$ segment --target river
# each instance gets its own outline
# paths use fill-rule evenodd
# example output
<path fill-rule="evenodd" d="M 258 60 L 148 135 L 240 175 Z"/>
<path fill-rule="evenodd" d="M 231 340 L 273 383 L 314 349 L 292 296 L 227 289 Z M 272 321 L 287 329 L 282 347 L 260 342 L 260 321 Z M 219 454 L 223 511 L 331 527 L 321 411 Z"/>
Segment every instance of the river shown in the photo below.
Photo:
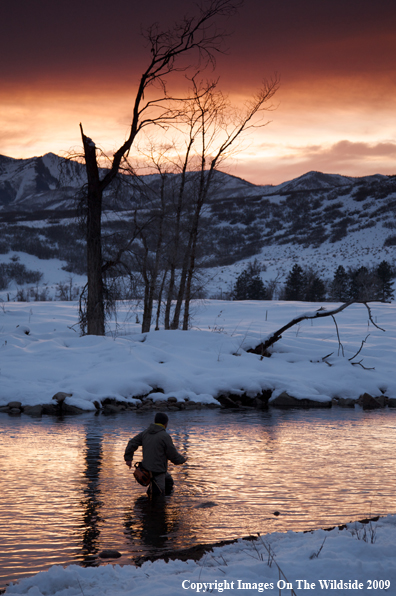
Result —
<path fill-rule="evenodd" d="M 329 527 L 365 517 L 396 512 L 395 480 L 396 474 L 396 410 L 367 411 L 333 408 L 322 410 L 293 410 L 245 411 L 207 410 L 171 413 L 168 430 L 180 452 L 189 455 L 187 465 L 169 468 L 175 480 L 175 490 L 163 505 L 152 505 L 124 463 L 123 454 L 127 441 L 152 421 L 153 413 L 125 413 L 108 416 L 89 414 L 61 419 L 17 417 L 0 414 L 0 544 L 0 587 L 57 564 L 103 565 L 97 554 L 103 549 L 115 549 L 122 553 L 119 564 L 131 564 L 140 556 L 253 534 L 292 530 L 297 531 Z"/>

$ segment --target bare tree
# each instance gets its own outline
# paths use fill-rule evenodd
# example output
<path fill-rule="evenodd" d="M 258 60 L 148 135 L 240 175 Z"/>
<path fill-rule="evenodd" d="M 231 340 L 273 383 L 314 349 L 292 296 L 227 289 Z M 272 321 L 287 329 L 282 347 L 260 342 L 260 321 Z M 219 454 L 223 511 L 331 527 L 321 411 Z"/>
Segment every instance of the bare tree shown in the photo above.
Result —
<path fill-rule="evenodd" d="M 279 81 L 277 77 L 268 81 L 264 81 L 260 89 L 246 104 L 242 111 L 232 110 L 227 100 L 217 88 L 217 82 L 205 85 L 204 89 L 193 79 L 193 95 L 191 101 L 191 110 L 194 117 L 189 119 L 189 126 L 194 132 L 190 134 L 198 148 L 195 153 L 198 164 L 196 175 L 194 206 L 188 244 L 183 265 L 178 295 L 172 324 L 172 328 L 178 328 L 183 297 L 184 301 L 183 330 L 188 329 L 189 319 L 189 308 L 192 295 L 192 285 L 195 268 L 199 227 L 202 210 L 213 187 L 215 173 L 219 167 L 235 148 L 244 133 L 253 128 L 264 126 L 269 122 L 262 119 L 262 112 L 272 109 L 270 102 L 279 87 Z"/>
<path fill-rule="evenodd" d="M 151 212 L 155 226 L 145 228 L 140 237 L 141 241 L 139 267 L 146 288 L 144 301 L 143 332 L 150 330 L 154 296 L 161 300 L 164 290 L 166 294 L 165 317 L 164 324 L 166 329 L 178 329 L 182 308 L 184 303 L 183 330 L 188 328 L 190 303 L 193 296 L 193 283 L 196 277 L 196 268 L 199 244 L 199 236 L 201 216 L 209 195 L 220 182 L 215 175 L 218 167 L 228 155 L 244 132 L 253 127 L 266 125 L 261 118 L 261 112 L 270 109 L 269 101 L 277 90 L 278 79 L 264 83 L 258 94 L 239 113 L 232 109 L 228 101 L 217 88 L 218 81 L 197 83 L 198 74 L 191 79 L 191 92 L 189 100 L 185 101 L 177 122 L 172 125 L 179 136 L 165 147 L 148 138 L 148 148 L 140 152 L 149 171 L 157 174 L 157 184 L 148 183 L 145 190 L 144 177 L 137 177 L 138 193 L 147 193 L 146 205 L 151 204 Z M 170 318 L 172 302 L 176 297 L 172 323 Z M 162 280 L 158 288 L 156 283 L 162 266 Z M 159 316 L 157 309 L 157 328 Z"/>
<path fill-rule="evenodd" d="M 150 55 L 148 66 L 141 76 L 135 98 L 131 123 L 127 139 L 112 156 L 109 169 L 103 171 L 100 167 L 101 153 L 93 140 L 88 137 L 80 124 L 87 178 L 87 184 L 85 189 L 87 253 L 87 300 L 86 311 L 87 333 L 95 335 L 105 335 L 105 286 L 103 276 L 103 266 L 101 236 L 101 225 L 103 194 L 115 179 L 122 163 L 127 157 L 136 138 L 143 128 L 153 125 L 164 125 L 177 117 L 178 109 L 168 92 L 167 78 L 170 74 L 186 70 L 186 66 L 180 59 L 195 53 L 198 61 L 197 68 L 202 68 L 209 64 L 215 64 L 215 55 L 220 49 L 224 36 L 215 26 L 216 17 L 232 15 L 239 4 L 238 0 L 211 0 L 193 17 L 186 17 L 171 30 L 161 32 L 156 25 L 151 27 L 147 33 Z M 158 89 L 156 98 L 149 99 L 149 90 Z"/>

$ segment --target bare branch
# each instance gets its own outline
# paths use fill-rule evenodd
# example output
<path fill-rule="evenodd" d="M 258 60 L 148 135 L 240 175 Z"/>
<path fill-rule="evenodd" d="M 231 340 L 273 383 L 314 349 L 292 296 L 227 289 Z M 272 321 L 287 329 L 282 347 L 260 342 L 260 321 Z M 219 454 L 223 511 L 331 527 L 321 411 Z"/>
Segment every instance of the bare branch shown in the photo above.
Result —
<path fill-rule="evenodd" d="M 167 95 L 165 77 L 171 73 L 184 71 L 190 68 L 193 64 L 176 66 L 176 61 L 181 56 L 197 51 L 201 64 L 200 68 L 204 68 L 210 64 L 215 65 L 215 53 L 220 52 L 225 35 L 223 31 L 218 30 L 214 22 L 216 17 L 232 16 L 241 4 L 240 0 L 211 0 L 205 7 L 201 8 L 197 17 L 186 17 L 172 29 L 167 31 L 159 31 L 158 25 L 154 25 L 148 30 L 146 37 L 149 43 L 151 55 L 150 63 L 141 77 L 135 99 L 129 136 L 114 154 L 111 166 L 100 183 L 102 191 L 110 184 L 118 172 L 122 158 L 129 152 L 139 131 L 149 124 L 158 124 L 165 119 L 171 119 L 166 109 L 157 117 L 150 117 L 142 120 L 142 115 L 149 110 L 159 107 L 161 101 L 175 101 Z M 142 106 L 145 94 L 149 87 L 156 83 L 162 88 L 163 97 L 149 102 Z"/>
<path fill-rule="evenodd" d="M 368 338 L 370 334 L 369 334 L 364 338 L 366 339 L 362 340 L 361 345 L 359 349 L 359 350 L 355 353 L 356 354 L 347 360 L 351 361 L 360 353 L 362 349 L 364 344 Z M 352 363 L 355 364 L 357 363 Z"/>
<path fill-rule="evenodd" d="M 373 321 L 372 316 L 371 310 L 367 302 L 363 302 L 363 303 L 366 307 L 368 311 L 369 317 L 370 322 L 378 329 L 384 331 L 385 333 L 385 329 L 384 329 L 380 327 Z"/>
<path fill-rule="evenodd" d="M 357 365 L 361 366 L 364 370 L 375 370 L 375 367 L 366 367 L 362 364 L 362 360 L 358 362 L 354 362 L 350 363 L 353 365 Z"/>
<path fill-rule="evenodd" d="M 337 323 L 335 318 L 334 315 L 331 315 L 335 325 L 338 341 L 339 346 L 338 351 L 338 356 L 341 348 L 342 354 L 344 357 L 344 349 L 340 339 L 340 337 Z"/>
<path fill-rule="evenodd" d="M 327 361 L 327 357 L 328 358 L 333 355 L 334 352 L 332 352 L 330 353 L 323 357 L 322 357 L 321 361 L 325 363 L 330 367 L 333 365 L 331 364 Z"/>
<path fill-rule="evenodd" d="M 383 331 L 385 331 L 373 322 L 370 309 L 368 306 L 367 302 L 354 301 L 350 301 L 343 304 L 335 309 L 328 311 L 321 307 L 313 314 L 306 313 L 294 319 L 270 335 L 265 341 L 261 343 L 253 349 L 248 351 L 261 355 L 261 359 L 267 354 L 268 356 L 268 349 L 275 343 L 281 339 L 283 333 L 295 325 L 301 322 L 301 321 L 331 316 L 334 321 L 334 315 L 338 314 L 353 304 L 364 304 L 368 310 L 370 321 L 378 328 Z M 342 346 L 339 337 L 337 325 L 336 326 L 339 344 Z"/>

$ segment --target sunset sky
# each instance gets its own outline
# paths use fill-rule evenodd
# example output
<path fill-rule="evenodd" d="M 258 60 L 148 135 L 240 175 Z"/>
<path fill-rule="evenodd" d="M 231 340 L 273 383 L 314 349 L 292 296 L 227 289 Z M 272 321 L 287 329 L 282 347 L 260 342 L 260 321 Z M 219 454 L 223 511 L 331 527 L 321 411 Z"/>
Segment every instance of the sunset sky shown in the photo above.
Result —
<path fill-rule="evenodd" d="M 377 173 L 396 174 L 396 2 L 391 0 L 246 0 L 237 14 L 218 23 L 232 33 L 227 39 L 228 52 L 218 58 L 216 72 L 207 76 L 220 76 L 220 87 L 237 104 L 250 97 L 263 79 L 278 74 L 282 85 L 274 99 L 277 109 L 268 114 L 271 124 L 247 136 L 238 156 L 225 166 L 228 172 L 259 184 L 276 184 L 313 170 L 357 176 Z M 140 31 L 157 21 L 164 29 L 186 13 L 194 13 L 195 2 L 174 0 L 55 0 L 2 0 L 0 10 L 2 25 L 0 75 L 0 154 L 22 159 L 51 152 L 61 154 L 80 147 L 79 122 L 83 123 L 86 134 L 105 150 L 110 151 L 121 144 L 127 131 L 137 82 L 150 57 Z"/>

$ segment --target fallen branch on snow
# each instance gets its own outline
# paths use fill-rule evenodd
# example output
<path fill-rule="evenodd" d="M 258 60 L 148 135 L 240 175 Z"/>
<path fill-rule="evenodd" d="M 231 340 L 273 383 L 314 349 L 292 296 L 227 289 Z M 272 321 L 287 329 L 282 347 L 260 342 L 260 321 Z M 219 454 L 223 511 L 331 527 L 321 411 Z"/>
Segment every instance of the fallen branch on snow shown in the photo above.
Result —
<path fill-rule="evenodd" d="M 327 310 L 323 307 L 321 307 L 312 314 L 306 313 L 297 317 L 267 337 L 267 339 L 257 346 L 249 351 L 260 355 L 262 359 L 270 354 L 267 350 L 274 344 L 281 339 L 283 333 L 295 325 L 304 320 L 316 319 L 331 316 L 336 324 L 336 328 L 339 344 L 339 348 L 344 353 L 343 347 L 341 343 L 336 322 L 333 316 L 341 312 L 353 304 L 364 304 L 367 309 L 370 322 L 377 328 L 385 332 L 385 330 L 378 326 L 373 320 L 371 310 L 367 301 L 350 301 L 343 304 L 337 308 L 332 310 Z M 354 357 L 360 352 L 366 339 L 364 340 L 358 353 Z"/>

